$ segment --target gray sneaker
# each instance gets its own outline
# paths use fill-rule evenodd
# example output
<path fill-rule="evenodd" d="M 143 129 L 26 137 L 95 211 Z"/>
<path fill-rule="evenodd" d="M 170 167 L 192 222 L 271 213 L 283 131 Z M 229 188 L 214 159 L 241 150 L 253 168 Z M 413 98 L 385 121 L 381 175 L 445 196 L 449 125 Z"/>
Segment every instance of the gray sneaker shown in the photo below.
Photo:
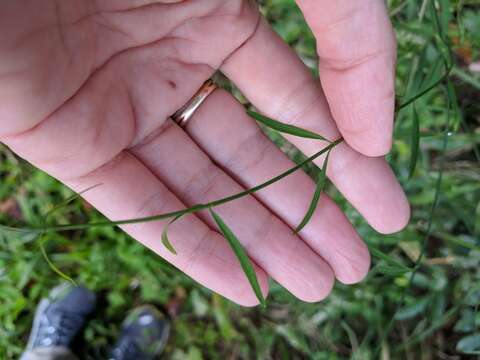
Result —
<path fill-rule="evenodd" d="M 152 360 L 162 353 L 168 338 L 170 330 L 170 326 L 168 321 L 162 313 L 154 307 L 149 305 L 135 308 L 128 316 L 123 323 L 120 338 L 112 349 L 111 354 L 109 359 L 114 360 Z"/>
<path fill-rule="evenodd" d="M 27 351 L 40 348 L 57 347 L 63 347 L 68 348 L 77 334 L 78 334 L 84 325 L 89 314 L 94 310 L 96 302 L 95 294 L 86 288 L 65 283 L 54 288 L 50 293 L 48 298 L 42 299 L 36 311 L 32 328 L 27 346 Z"/>

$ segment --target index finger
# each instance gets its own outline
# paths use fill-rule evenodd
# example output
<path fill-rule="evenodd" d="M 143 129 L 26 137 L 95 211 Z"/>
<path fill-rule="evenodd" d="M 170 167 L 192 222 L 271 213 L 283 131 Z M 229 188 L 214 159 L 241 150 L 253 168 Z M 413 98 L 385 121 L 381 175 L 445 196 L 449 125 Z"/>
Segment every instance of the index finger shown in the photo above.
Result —
<path fill-rule="evenodd" d="M 322 86 L 334 119 L 341 133 L 349 145 L 356 150 L 368 156 L 380 156 L 386 154 L 391 148 L 394 107 L 394 83 L 396 55 L 396 42 L 384 0 L 359 1 L 355 0 L 296 0 L 316 38 L 319 58 L 319 70 Z"/>

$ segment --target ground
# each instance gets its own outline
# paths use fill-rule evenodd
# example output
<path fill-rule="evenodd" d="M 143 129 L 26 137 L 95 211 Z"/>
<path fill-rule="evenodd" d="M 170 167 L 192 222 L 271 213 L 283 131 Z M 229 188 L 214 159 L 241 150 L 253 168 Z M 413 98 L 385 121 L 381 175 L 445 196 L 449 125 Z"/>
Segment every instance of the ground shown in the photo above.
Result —
<path fill-rule="evenodd" d="M 394 148 L 388 158 L 407 193 L 413 209 L 411 222 L 403 232 L 389 236 L 380 235 L 370 228 L 330 185 L 328 191 L 343 207 L 369 245 L 382 253 L 374 253 L 371 273 L 361 284 L 349 287 L 337 284 L 331 296 L 320 304 L 306 304 L 298 301 L 273 282 L 267 308 L 241 308 L 199 286 L 117 229 L 111 228 L 93 228 L 83 231 L 50 234 L 42 239 L 29 235 L 0 234 L 0 359 L 17 358 L 25 344 L 35 307 L 41 297 L 62 279 L 51 266 L 98 292 L 100 300 L 99 308 L 81 340 L 85 358 L 96 358 L 102 355 L 117 333 L 119 325 L 127 310 L 138 304 L 153 303 L 163 308 L 173 318 L 173 331 L 164 359 L 345 359 L 463 359 L 480 353 L 480 316 L 477 311 L 480 299 L 480 2 L 473 0 L 436 0 L 411 1 L 389 0 L 388 4 L 398 39 L 397 100 L 399 110 L 396 118 Z M 9 225 L 39 225 L 44 223 L 46 213 L 73 194 L 53 179 L 17 158 L 4 147 L 0 151 L 0 222 Z M 260 4 L 267 18 L 310 67 L 315 68 L 314 40 L 293 0 L 263 0 Z M 49 221 L 56 224 L 69 222 L 82 223 L 102 219 L 87 203 L 77 199 L 52 214 Z M 297 161 L 303 157 L 275 134 L 271 134 L 277 143 Z M 433 84 L 438 85 L 417 99 L 413 106 L 400 106 Z M 418 149 L 418 158 L 413 175 L 409 176 L 414 160 Z M 45 260 L 40 244 L 43 244 L 51 264 Z M 314 177 L 318 169 L 309 166 L 308 171 Z"/>

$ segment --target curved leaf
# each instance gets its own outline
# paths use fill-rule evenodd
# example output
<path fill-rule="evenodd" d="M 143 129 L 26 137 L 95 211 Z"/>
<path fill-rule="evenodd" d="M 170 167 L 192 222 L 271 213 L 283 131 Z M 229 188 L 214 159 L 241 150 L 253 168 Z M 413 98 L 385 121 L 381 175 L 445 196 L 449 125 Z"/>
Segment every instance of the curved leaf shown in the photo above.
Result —
<path fill-rule="evenodd" d="M 318 178 L 317 183 L 316 189 L 309 207 L 303 219 L 300 223 L 295 230 L 295 234 L 296 233 L 300 232 L 308 223 L 312 217 L 318 205 L 320 198 L 321 194 L 324 190 L 326 183 L 326 173 L 330 152 L 330 150 L 326 156 L 325 160 L 323 164 Z"/>
<path fill-rule="evenodd" d="M 286 124 L 272 119 L 253 111 L 249 110 L 248 109 L 247 113 L 258 122 L 266 126 L 279 132 L 299 137 L 320 140 L 331 142 L 322 136 L 313 132 L 291 125 Z"/>
<path fill-rule="evenodd" d="M 166 249 L 172 253 L 172 254 L 177 255 L 177 253 L 174 247 L 169 240 L 168 235 L 168 229 L 171 224 L 176 221 L 184 215 L 182 214 L 183 215 L 179 215 L 174 218 L 167 224 L 165 226 L 162 232 L 161 240 Z"/>
<path fill-rule="evenodd" d="M 210 212 L 215 222 L 224 236 L 226 238 L 240 263 L 243 270 L 257 298 L 262 306 L 265 306 L 266 303 L 263 294 L 259 285 L 257 277 L 255 271 L 251 262 L 249 258 L 238 239 L 231 230 L 220 217 L 218 214 L 217 214 L 210 208 Z"/>
<path fill-rule="evenodd" d="M 415 170 L 418 158 L 419 149 L 420 145 L 420 136 L 419 134 L 420 130 L 418 113 L 414 104 L 413 106 L 412 115 L 412 123 L 411 146 L 411 152 L 409 168 L 409 178 L 412 177 Z"/>

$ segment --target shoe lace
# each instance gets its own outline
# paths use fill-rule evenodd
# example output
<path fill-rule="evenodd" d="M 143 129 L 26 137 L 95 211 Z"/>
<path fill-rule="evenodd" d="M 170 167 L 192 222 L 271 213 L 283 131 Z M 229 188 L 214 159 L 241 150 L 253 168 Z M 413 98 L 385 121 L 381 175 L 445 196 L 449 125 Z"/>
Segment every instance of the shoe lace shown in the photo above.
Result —
<path fill-rule="evenodd" d="M 63 346 L 67 347 L 78 332 L 83 323 L 83 316 L 75 313 L 65 312 L 58 312 L 49 316 L 45 316 L 41 321 L 41 325 L 39 330 L 38 345 L 43 346 Z"/>

